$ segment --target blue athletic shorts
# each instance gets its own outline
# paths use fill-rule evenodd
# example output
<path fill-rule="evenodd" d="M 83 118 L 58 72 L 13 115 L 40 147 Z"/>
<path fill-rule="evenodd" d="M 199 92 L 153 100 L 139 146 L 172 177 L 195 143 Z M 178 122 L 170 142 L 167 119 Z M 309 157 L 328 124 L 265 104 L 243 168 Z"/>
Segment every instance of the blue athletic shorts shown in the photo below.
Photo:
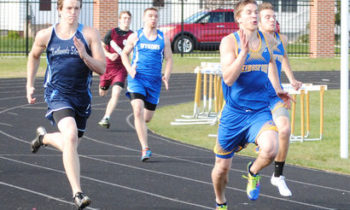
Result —
<path fill-rule="evenodd" d="M 245 111 L 235 109 L 226 104 L 221 114 L 220 122 L 218 130 L 218 136 L 214 151 L 217 157 L 223 158 L 225 159 L 233 157 L 235 152 L 237 152 L 244 148 L 249 143 L 255 143 L 262 131 L 267 130 L 278 130 L 273 122 L 270 110 L 266 108 L 260 111 L 253 111 L 249 110 Z"/>
<path fill-rule="evenodd" d="M 45 94 L 45 100 L 48 106 L 48 109 L 45 117 L 50 120 L 53 125 L 57 124 L 56 123 L 53 117 L 53 112 L 59 111 L 65 109 L 69 109 L 73 110 L 75 114 L 75 118 L 78 130 L 84 132 L 86 127 L 86 122 L 91 113 L 91 98 L 88 93 L 84 94 L 80 94 L 77 96 L 70 96 L 65 94 L 61 94 L 55 90 L 51 91 L 46 89 Z"/>
<path fill-rule="evenodd" d="M 275 96 L 271 96 L 269 100 L 269 106 L 271 110 L 271 111 L 275 108 L 277 104 L 284 104 L 284 101 L 276 95 Z"/>
<path fill-rule="evenodd" d="M 150 103 L 153 104 L 158 104 L 160 95 L 161 89 L 162 80 L 161 77 L 148 76 L 141 74 L 137 73 L 133 79 L 129 74 L 128 77 L 128 85 L 127 89 L 126 96 L 130 98 L 130 93 L 137 93 L 142 95 L 145 96 L 145 101 Z"/>

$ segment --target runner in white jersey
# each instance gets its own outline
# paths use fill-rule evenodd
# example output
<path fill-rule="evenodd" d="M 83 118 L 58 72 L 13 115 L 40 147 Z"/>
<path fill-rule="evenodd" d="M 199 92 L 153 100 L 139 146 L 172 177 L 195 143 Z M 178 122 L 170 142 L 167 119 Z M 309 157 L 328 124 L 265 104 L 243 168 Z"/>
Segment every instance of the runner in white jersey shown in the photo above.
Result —
<path fill-rule="evenodd" d="M 77 150 L 79 141 L 85 131 L 86 121 L 90 114 L 91 110 L 91 93 L 90 88 L 91 84 L 92 72 L 102 75 L 105 70 L 105 59 L 102 48 L 98 31 L 90 27 L 85 27 L 78 23 L 78 19 L 82 5 L 82 0 L 58 0 L 57 3 L 58 12 L 60 17 L 60 22 L 51 27 L 39 31 L 36 37 L 31 51 L 28 58 L 27 69 L 27 84 L 26 86 L 28 103 L 33 104 L 37 101 L 33 96 L 35 77 L 40 61 L 41 54 L 46 50 L 48 65 L 45 78 L 45 100 L 48 105 L 46 116 L 52 123 L 57 124 L 58 132 L 50 133 L 46 133 L 45 127 L 37 127 L 37 136 L 31 143 L 31 148 L 33 153 L 37 152 L 42 145 L 51 145 L 63 153 L 63 163 L 67 177 L 71 186 L 74 201 L 78 209 L 82 209 L 89 205 L 91 201 L 89 197 L 82 192 L 80 181 L 80 163 Z"/>
<path fill-rule="evenodd" d="M 292 196 L 292 193 L 287 186 L 283 174 L 283 170 L 288 150 L 291 130 L 290 125 L 289 113 L 284 103 L 276 94 L 271 84 L 269 82 L 267 86 L 270 99 L 270 110 L 271 110 L 273 119 L 278 129 L 279 137 L 279 150 L 274 163 L 275 169 L 270 181 L 273 185 L 277 187 L 282 196 Z M 275 60 L 279 76 L 281 79 L 281 70 L 284 70 L 291 85 L 297 90 L 301 87 L 302 83 L 300 81 L 296 80 L 290 66 L 286 50 L 287 44 L 287 37 L 279 33 L 275 32 L 276 18 L 273 6 L 271 3 L 265 2 L 259 5 L 259 12 L 260 16 L 259 23 L 259 28 L 265 35 L 271 39 L 275 39 L 276 43 L 272 50 Z"/>
<path fill-rule="evenodd" d="M 127 95 L 130 99 L 133 110 L 135 127 L 142 149 L 141 160 L 144 161 L 148 160 L 152 154 L 148 144 L 147 131 L 146 122 L 150 122 L 152 118 L 159 100 L 162 80 L 163 81 L 166 89 L 168 89 L 168 82 L 172 69 L 173 60 L 172 59 L 172 53 L 169 39 L 163 35 L 161 31 L 157 30 L 158 16 L 158 10 L 155 8 L 147 8 L 144 12 L 143 19 L 144 23 L 144 27 L 128 37 L 127 43 L 122 53 L 122 61 L 129 74 L 128 79 Z M 166 61 L 164 74 L 162 77 L 162 63 L 163 59 Z M 133 51 L 132 63 L 130 63 L 129 54 Z"/>

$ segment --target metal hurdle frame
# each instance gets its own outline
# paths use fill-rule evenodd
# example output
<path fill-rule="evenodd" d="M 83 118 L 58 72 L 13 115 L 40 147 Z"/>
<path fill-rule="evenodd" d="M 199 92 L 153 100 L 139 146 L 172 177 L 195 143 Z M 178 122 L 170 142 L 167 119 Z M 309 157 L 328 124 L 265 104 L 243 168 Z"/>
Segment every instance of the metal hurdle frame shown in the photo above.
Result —
<path fill-rule="evenodd" d="M 180 119 L 175 119 L 175 121 L 170 123 L 172 125 L 182 125 L 205 124 L 209 124 L 214 125 L 217 121 L 218 112 L 219 108 L 223 104 L 222 99 L 223 101 L 221 82 L 221 67 L 220 63 L 215 63 L 201 62 L 201 66 L 195 68 L 194 73 L 198 74 L 197 75 L 196 80 L 196 87 L 195 91 L 194 102 L 193 115 L 182 115 Z M 200 111 L 201 107 L 201 94 L 203 93 L 202 107 L 202 111 Z M 208 75 L 209 77 L 209 89 L 208 86 Z M 214 103 L 214 112 L 213 109 L 213 101 Z M 202 82 L 203 84 L 203 92 L 202 89 Z"/>
<path fill-rule="evenodd" d="M 292 95 L 293 99 L 296 100 L 296 95 L 300 95 L 300 135 L 295 135 L 294 130 L 295 132 L 295 121 L 296 105 L 297 104 L 293 103 L 291 109 L 291 129 L 290 142 L 316 141 L 322 140 L 323 136 L 324 116 L 324 91 L 328 89 L 327 85 L 321 85 L 305 84 L 296 92 L 293 87 L 289 84 L 282 84 L 285 91 Z M 310 132 L 310 103 L 309 92 L 312 91 L 320 91 L 320 134 L 319 138 L 309 138 Z M 306 133 L 305 130 L 305 107 L 306 109 Z M 306 98 L 306 108 L 305 105 L 305 96 Z"/>

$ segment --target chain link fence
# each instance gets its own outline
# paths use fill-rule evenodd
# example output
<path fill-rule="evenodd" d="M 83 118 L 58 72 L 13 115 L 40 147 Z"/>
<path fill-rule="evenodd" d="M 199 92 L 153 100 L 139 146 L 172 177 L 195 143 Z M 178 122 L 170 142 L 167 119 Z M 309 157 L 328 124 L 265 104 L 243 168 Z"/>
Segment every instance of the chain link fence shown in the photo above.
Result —
<path fill-rule="evenodd" d="M 144 9 L 151 7 L 155 7 L 159 9 L 159 29 L 168 35 L 171 41 L 173 52 L 178 55 L 191 56 L 195 55 L 218 56 L 218 48 L 222 37 L 237 30 L 239 26 L 234 22 L 233 9 L 237 0 L 119 0 L 118 7 L 118 12 L 125 10 L 131 11 L 132 17 L 131 29 L 135 31 L 143 26 L 142 19 Z M 57 1 L 45 0 L 0 0 L 0 56 L 12 54 L 26 55 L 30 51 L 36 32 L 53 24 L 58 22 L 57 6 Z M 259 0 L 258 3 L 264 2 L 270 2 L 274 5 L 277 18 L 280 28 L 280 32 L 288 36 L 289 43 L 288 48 L 289 55 L 294 56 L 309 56 L 309 37 L 310 7 L 313 0 Z M 80 18 L 80 22 L 86 25 L 93 26 L 93 0 L 84 0 Z M 335 24 L 336 45 L 339 43 L 339 39 L 340 29 L 339 24 Z M 336 14 L 338 14 L 340 8 L 339 4 L 340 0 L 335 0 L 336 8 Z M 336 47 L 336 52 L 339 53 L 339 49 Z"/>

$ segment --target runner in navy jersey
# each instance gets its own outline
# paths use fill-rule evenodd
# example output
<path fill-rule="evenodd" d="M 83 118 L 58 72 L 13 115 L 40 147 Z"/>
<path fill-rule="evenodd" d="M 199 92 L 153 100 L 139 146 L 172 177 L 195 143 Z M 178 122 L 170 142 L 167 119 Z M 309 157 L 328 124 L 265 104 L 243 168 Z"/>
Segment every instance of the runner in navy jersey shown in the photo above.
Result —
<path fill-rule="evenodd" d="M 89 197 L 82 192 L 80 181 L 80 163 L 77 151 L 79 140 L 83 135 L 86 126 L 86 122 L 91 112 L 91 93 L 90 89 L 92 78 L 92 72 L 102 75 L 105 70 L 105 58 L 101 44 L 98 31 L 90 27 L 85 27 L 77 22 L 81 10 L 82 4 L 82 0 L 58 0 L 57 5 L 60 22 L 46 29 L 39 31 L 36 37 L 31 51 L 28 58 L 27 69 L 27 84 L 26 86 L 28 103 L 33 104 L 37 101 L 33 96 L 34 92 L 35 77 L 40 61 L 40 57 L 46 48 L 47 60 L 47 67 L 44 85 L 45 89 L 44 98 L 48 105 L 46 116 L 53 124 L 57 124 L 58 132 L 51 133 L 47 133 L 44 127 L 38 127 L 36 132 L 37 136 L 31 143 L 31 148 L 33 153 L 37 152 L 42 145 L 50 145 L 60 150 L 63 154 L 63 163 L 67 177 L 70 183 L 73 195 L 73 199 L 78 209 L 82 209 L 89 205 L 91 201 Z"/>
<path fill-rule="evenodd" d="M 143 19 L 145 27 L 134 33 L 128 38 L 127 43 L 122 53 L 122 61 L 128 72 L 128 82 L 127 95 L 130 99 L 133 110 L 135 127 L 142 149 L 141 161 L 147 161 L 151 156 L 151 151 L 148 146 L 147 129 L 146 122 L 150 122 L 156 109 L 159 99 L 162 81 L 163 81 L 166 89 L 168 89 L 168 82 L 172 69 L 173 60 L 172 59 L 172 53 L 169 39 L 160 31 L 156 29 L 158 21 L 158 10 L 155 8 L 147 8 L 144 12 Z M 162 77 L 162 63 L 163 59 L 166 61 L 164 74 Z M 129 54 L 133 51 L 132 64 L 129 60 Z"/>
<path fill-rule="evenodd" d="M 131 13 L 128 11 L 122 11 L 119 15 L 119 26 L 107 32 L 102 43 L 106 57 L 106 72 L 100 77 L 99 92 L 100 96 L 104 96 L 107 94 L 109 87 L 112 87 L 112 91 L 110 100 L 108 102 L 105 113 L 103 117 L 98 124 L 103 127 L 108 128 L 110 127 L 110 117 L 114 109 L 116 108 L 121 90 L 124 88 L 127 72 L 121 60 L 121 53 L 126 43 L 127 38 L 134 32 L 129 29 L 131 21 Z"/>

